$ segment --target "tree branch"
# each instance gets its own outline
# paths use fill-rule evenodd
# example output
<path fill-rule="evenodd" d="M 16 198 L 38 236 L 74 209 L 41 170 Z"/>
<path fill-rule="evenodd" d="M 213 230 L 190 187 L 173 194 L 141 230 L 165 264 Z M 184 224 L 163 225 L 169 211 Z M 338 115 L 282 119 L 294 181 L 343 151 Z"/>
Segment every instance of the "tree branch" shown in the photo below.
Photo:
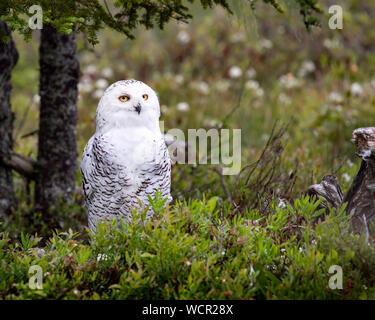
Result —
<path fill-rule="evenodd" d="M 36 170 L 36 161 L 30 158 L 16 153 L 12 151 L 10 159 L 1 159 L 1 162 L 7 167 L 30 179 L 34 179 L 35 174 Z"/>

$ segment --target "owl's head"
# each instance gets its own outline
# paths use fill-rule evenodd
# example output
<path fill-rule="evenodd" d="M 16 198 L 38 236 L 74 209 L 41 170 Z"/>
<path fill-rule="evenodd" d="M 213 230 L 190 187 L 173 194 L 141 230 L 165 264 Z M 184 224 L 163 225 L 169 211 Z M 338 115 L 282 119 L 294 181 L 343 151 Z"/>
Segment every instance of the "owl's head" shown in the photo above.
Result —
<path fill-rule="evenodd" d="M 106 128 L 140 126 L 145 126 L 151 129 L 157 128 L 159 127 L 160 107 L 157 95 L 154 90 L 144 83 L 133 79 L 119 81 L 108 87 L 104 93 L 99 103 L 96 114 L 97 126 L 100 129 Z"/>

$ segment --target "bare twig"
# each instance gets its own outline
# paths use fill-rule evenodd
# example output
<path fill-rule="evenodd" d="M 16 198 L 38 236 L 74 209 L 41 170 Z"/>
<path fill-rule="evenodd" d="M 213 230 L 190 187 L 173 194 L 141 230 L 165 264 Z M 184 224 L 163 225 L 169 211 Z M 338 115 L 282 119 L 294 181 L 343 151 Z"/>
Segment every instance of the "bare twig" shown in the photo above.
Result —
<path fill-rule="evenodd" d="M 233 203 L 242 208 L 252 208 L 257 209 L 261 212 L 266 212 L 274 200 L 278 198 L 289 199 L 297 178 L 298 160 L 292 173 L 284 173 L 280 170 L 281 166 L 281 157 L 284 150 L 282 139 L 289 125 L 278 126 L 278 121 L 276 121 L 272 128 L 271 133 L 257 161 L 244 167 L 237 176 L 232 189 L 231 196 Z"/>
<path fill-rule="evenodd" d="M 113 18 L 113 16 L 110 10 L 106 0 L 104 0 L 104 3 L 107 11 L 110 17 Z"/>
<path fill-rule="evenodd" d="M 21 136 L 21 139 L 28 138 L 26 137 L 32 136 L 39 133 L 39 129 L 35 129 L 37 130 L 34 130 L 25 134 Z"/>
<path fill-rule="evenodd" d="M 30 109 L 33 103 L 33 98 L 31 98 L 29 103 L 27 107 L 24 112 L 19 125 L 14 134 L 14 140 L 16 140 L 22 129 L 24 125 Z"/>
<path fill-rule="evenodd" d="M 239 92 L 238 99 L 237 97 L 237 102 L 235 105 L 224 118 L 221 123 L 218 127 L 219 130 L 223 128 L 229 119 L 241 106 L 243 95 L 245 90 L 246 82 L 245 78 L 243 76 L 243 78 Z M 252 62 L 249 62 L 247 69 L 251 67 Z"/>
<path fill-rule="evenodd" d="M 221 168 L 213 168 L 212 170 L 218 174 L 220 178 L 221 183 L 227 198 L 230 204 L 231 202 L 232 204 L 233 200 L 230 193 L 228 188 L 224 177 L 221 171 Z"/>

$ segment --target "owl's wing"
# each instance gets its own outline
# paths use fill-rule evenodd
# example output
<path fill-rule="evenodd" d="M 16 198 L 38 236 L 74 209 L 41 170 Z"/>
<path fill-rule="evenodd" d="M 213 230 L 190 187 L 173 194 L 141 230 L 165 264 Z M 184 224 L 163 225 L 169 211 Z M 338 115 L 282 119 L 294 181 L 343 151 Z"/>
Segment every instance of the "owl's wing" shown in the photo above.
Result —
<path fill-rule="evenodd" d="M 92 182 L 93 180 L 93 176 L 95 169 L 94 159 L 92 149 L 93 147 L 94 135 L 89 141 L 85 147 L 83 154 L 81 163 L 80 168 L 82 176 L 82 183 L 86 204 L 92 198 L 93 192 L 93 186 Z"/>
<path fill-rule="evenodd" d="M 117 210 L 120 208 L 125 199 L 123 197 L 124 191 L 129 189 L 131 185 L 125 165 L 116 163 L 113 157 L 114 153 L 110 145 L 103 136 L 95 136 L 90 139 L 85 148 L 83 155 L 81 164 L 82 180 L 85 196 L 85 202 L 90 210 L 91 205 L 100 211 L 105 207 L 108 212 L 112 212 L 118 214 Z"/>

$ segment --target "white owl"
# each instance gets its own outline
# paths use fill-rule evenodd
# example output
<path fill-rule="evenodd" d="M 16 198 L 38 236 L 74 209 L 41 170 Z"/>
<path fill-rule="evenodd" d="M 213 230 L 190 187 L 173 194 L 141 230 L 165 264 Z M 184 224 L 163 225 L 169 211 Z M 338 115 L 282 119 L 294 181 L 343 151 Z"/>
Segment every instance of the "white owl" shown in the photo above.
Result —
<path fill-rule="evenodd" d="M 167 198 L 168 202 L 172 200 L 170 193 L 170 185 L 171 163 L 166 145 L 159 126 L 160 108 L 157 94 L 148 86 L 141 81 L 133 80 L 126 80 L 116 82 L 106 89 L 99 103 L 96 113 L 96 131 L 87 144 L 84 150 L 81 165 L 85 198 L 85 203 L 88 213 L 88 223 L 90 231 L 95 232 L 98 220 L 109 220 L 121 218 L 127 222 L 131 222 L 134 209 L 140 209 L 140 202 L 145 209 L 149 204 L 148 195 L 154 198 L 156 191 L 159 190 L 163 198 Z M 153 212 L 150 208 L 147 214 L 148 219 L 152 216 Z"/>

